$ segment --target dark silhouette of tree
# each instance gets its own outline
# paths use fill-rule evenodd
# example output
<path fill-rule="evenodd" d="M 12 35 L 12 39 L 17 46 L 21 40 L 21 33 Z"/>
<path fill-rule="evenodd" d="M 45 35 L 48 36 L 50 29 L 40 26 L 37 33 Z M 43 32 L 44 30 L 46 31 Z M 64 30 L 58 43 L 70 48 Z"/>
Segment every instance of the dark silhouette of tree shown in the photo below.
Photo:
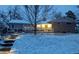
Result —
<path fill-rule="evenodd" d="M 13 6 L 10 7 L 9 14 L 10 19 L 18 20 L 22 20 L 23 19 L 20 14 L 19 9 L 20 11 L 20 6 L 16 5 L 18 6 L 14 6 L 14 8 L 10 8 Z"/>
<path fill-rule="evenodd" d="M 35 10 L 35 14 L 34 12 L 35 16 L 34 27 L 35 27 L 34 32 L 34 34 L 36 34 L 37 28 L 37 20 L 36 22 L 37 18 L 37 15 L 39 10 L 39 6 L 37 5 L 34 6 Z"/>
<path fill-rule="evenodd" d="M 53 10 L 52 8 L 53 8 L 53 6 L 49 7 L 48 5 L 47 6 L 43 6 L 43 5 L 42 6 L 39 6 L 39 5 L 30 5 L 28 6 L 28 5 L 24 5 L 27 14 L 29 14 L 27 15 L 28 16 L 28 19 L 30 23 L 32 24 L 32 26 L 34 26 L 34 34 L 36 34 L 37 33 L 37 27 L 36 27 L 38 23 L 40 23 L 41 21 L 46 21 L 48 16 L 49 16 L 47 15 L 50 10 Z M 39 17 L 39 12 L 40 12 L 40 10 L 42 10 L 43 9 L 43 13 L 41 15 L 43 16 Z M 53 13 L 51 12 L 52 14 L 51 15 L 53 15 Z M 43 8 L 44 8 L 44 9 Z M 53 16 L 52 17 L 53 17 Z"/>
<path fill-rule="evenodd" d="M 26 12 L 28 12 L 29 15 L 28 15 L 29 20 L 34 27 L 34 34 L 36 34 L 37 33 L 37 16 L 39 11 L 39 5 L 35 5 L 35 6 L 27 6 L 26 4 L 24 7 L 28 10 Z M 32 21 L 30 17 L 32 17 L 32 18 L 34 21 L 32 22 Z M 33 9 L 30 8 L 32 7 Z M 33 10 L 34 9 L 34 10 Z"/>
<path fill-rule="evenodd" d="M 77 16 L 77 20 L 79 21 L 79 5 L 76 6 L 77 8 L 76 12 L 75 12 Z"/>
<path fill-rule="evenodd" d="M 8 24 L 10 20 L 16 20 L 17 19 L 18 20 L 23 18 L 21 17 L 19 12 L 18 9 L 19 11 L 19 6 L 14 6 L 13 10 L 12 7 L 11 9 L 12 5 L 9 10 L 7 12 L 3 11 L 0 11 L 0 24 L 4 25 L 3 26 L 2 30 L 2 34 L 8 33 L 7 32 L 8 27 L 9 29 L 9 24 Z"/>
<path fill-rule="evenodd" d="M 62 13 L 61 12 L 57 12 L 54 14 L 54 18 L 57 19 L 58 19 L 62 17 Z"/>
<path fill-rule="evenodd" d="M 76 29 L 78 34 L 79 32 L 79 5 L 76 6 L 77 10 L 76 9 L 75 13 L 77 17 L 76 24 Z"/>
<path fill-rule="evenodd" d="M 8 15 L 9 14 L 3 11 L 1 11 L 0 14 L 0 23 L 4 25 L 4 26 L 8 28 L 7 22 L 8 23 L 9 22 Z"/>
<path fill-rule="evenodd" d="M 0 24 L 2 24 L 2 28 L 0 29 L 2 29 L 1 34 L 6 34 L 7 32 L 8 27 L 9 28 L 8 24 L 9 20 L 8 18 L 9 14 L 3 11 L 0 11 Z"/>
<path fill-rule="evenodd" d="M 76 19 L 76 15 L 70 10 L 66 13 L 67 17 L 71 18 L 75 20 Z"/>

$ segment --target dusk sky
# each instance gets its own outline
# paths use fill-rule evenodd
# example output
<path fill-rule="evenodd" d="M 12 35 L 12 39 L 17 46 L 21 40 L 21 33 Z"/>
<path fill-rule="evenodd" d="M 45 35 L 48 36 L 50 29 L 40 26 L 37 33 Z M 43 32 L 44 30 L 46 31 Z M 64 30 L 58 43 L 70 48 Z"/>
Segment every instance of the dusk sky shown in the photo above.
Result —
<path fill-rule="evenodd" d="M 62 12 L 62 14 L 63 14 L 69 10 L 72 10 L 74 13 L 77 9 L 75 5 L 56 5 L 55 7 L 58 12 Z M 5 6 L 0 6 L 0 10 L 6 10 L 9 9 L 7 8 L 11 6 L 6 6 L 4 5 Z"/>
<path fill-rule="evenodd" d="M 62 15 L 65 15 L 65 14 L 68 10 L 72 10 L 75 13 L 77 9 L 76 5 L 54 5 L 54 8 L 55 8 L 56 12 L 61 12 L 62 13 Z M 4 5 L 4 6 L 1 5 L 0 7 L 0 10 L 4 11 L 3 10 L 6 11 L 12 7 L 14 7 L 10 5 Z M 28 17 L 26 15 L 29 15 L 24 13 L 23 9 L 24 10 L 23 8 L 20 7 L 21 9 L 19 9 L 20 10 L 19 13 L 21 14 L 24 19 L 28 19 Z M 39 13 L 38 18 L 39 19 L 44 16 L 44 12 L 43 12 L 43 6 L 42 9 L 41 8 Z M 53 16 L 52 13 L 53 10 L 51 9 L 51 11 L 48 12 L 48 17 L 46 19 L 48 19 L 51 20 Z M 22 10 L 21 9 L 22 9 Z M 51 15 L 50 14 L 51 14 Z"/>
<path fill-rule="evenodd" d="M 69 10 L 72 10 L 74 13 L 77 9 L 75 5 L 58 5 L 56 6 L 55 6 L 57 11 L 59 12 L 63 12 L 61 13 L 63 14 Z"/>

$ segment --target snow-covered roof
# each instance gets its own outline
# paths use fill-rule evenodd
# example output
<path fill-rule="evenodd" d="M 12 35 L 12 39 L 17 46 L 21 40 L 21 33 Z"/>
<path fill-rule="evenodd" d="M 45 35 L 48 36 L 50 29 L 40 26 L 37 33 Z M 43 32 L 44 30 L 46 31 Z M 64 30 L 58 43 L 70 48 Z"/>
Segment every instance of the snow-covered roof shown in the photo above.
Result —
<path fill-rule="evenodd" d="M 52 20 L 53 19 L 47 19 L 47 20 L 36 23 L 38 24 L 46 24 Z"/>
<path fill-rule="evenodd" d="M 4 27 L 8 28 L 8 26 L 6 22 L 0 20 L 0 26 L 4 28 Z"/>
<path fill-rule="evenodd" d="M 29 22 L 25 20 L 12 20 L 8 22 L 11 23 L 18 23 L 25 24 L 29 24 Z"/>
<path fill-rule="evenodd" d="M 25 24 L 29 24 L 31 23 L 27 20 L 12 20 L 8 22 L 11 23 L 18 23 Z M 49 22 L 51 20 L 47 20 L 45 21 L 37 22 L 37 24 L 45 24 Z"/>

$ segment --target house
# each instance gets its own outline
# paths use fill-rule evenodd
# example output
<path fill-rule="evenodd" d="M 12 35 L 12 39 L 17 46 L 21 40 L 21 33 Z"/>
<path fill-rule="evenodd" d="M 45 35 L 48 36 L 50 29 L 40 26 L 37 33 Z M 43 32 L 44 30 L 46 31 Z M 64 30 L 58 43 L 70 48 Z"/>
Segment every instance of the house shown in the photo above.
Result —
<path fill-rule="evenodd" d="M 41 31 L 42 32 L 47 32 L 60 33 L 74 33 L 76 28 L 76 24 L 75 20 L 70 18 L 65 17 L 61 17 L 63 18 L 60 18 L 52 20 L 45 24 L 39 24 L 37 25 L 37 29 Z"/>
<path fill-rule="evenodd" d="M 24 20 L 12 20 L 8 23 L 9 27 L 7 31 L 8 32 L 33 32 L 34 30 L 34 26 L 29 23 L 28 21 Z M 39 24 L 37 24 L 37 31 L 41 32 L 39 31 L 44 32 L 51 32 L 52 30 L 52 24 L 46 23 L 45 24 L 43 23 Z"/>
<path fill-rule="evenodd" d="M 76 24 L 75 20 L 70 18 L 65 17 L 61 17 L 63 18 L 55 19 L 49 22 L 50 23 L 52 24 L 52 31 L 55 33 L 75 33 L 76 28 Z"/>
<path fill-rule="evenodd" d="M 51 21 L 44 22 L 42 23 L 38 23 L 37 26 L 37 32 L 45 32 L 58 33 L 74 33 L 76 29 L 76 24 L 75 20 L 67 17 L 62 17 L 60 18 L 51 20 Z M 34 30 L 34 26 L 29 23 L 28 21 L 24 20 L 12 20 L 8 23 L 9 27 L 7 30 L 7 32 L 33 32 Z"/>
<path fill-rule="evenodd" d="M 25 20 L 12 20 L 8 23 L 9 27 L 8 32 L 28 32 L 33 30 L 34 28 L 30 23 Z"/>

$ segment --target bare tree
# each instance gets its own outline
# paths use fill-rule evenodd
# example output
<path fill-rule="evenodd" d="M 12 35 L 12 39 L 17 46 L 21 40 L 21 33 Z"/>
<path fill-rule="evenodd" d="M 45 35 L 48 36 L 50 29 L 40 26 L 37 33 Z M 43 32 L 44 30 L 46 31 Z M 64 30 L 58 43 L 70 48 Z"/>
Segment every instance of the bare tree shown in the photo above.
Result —
<path fill-rule="evenodd" d="M 48 13 L 49 11 L 53 11 L 53 6 L 49 6 L 48 4 L 47 6 L 41 5 L 40 6 L 39 5 L 30 5 L 28 6 L 28 5 L 24 5 L 27 14 L 27 13 L 28 19 L 33 26 L 34 26 L 34 34 L 36 34 L 37 33 L 37 24 L 43 21 L 46 21 L 49 17 L 48 16 L 51 16 L 54 17 L 52 16 L 53 15 L 53 12 L 51 12 L 52 14 Z M 41 12 L 42 12 L 42 13 Z M 41 13 L 41 14 L 40 13 Z"/>
<path fill-rule="evenodd" d="M 77 7 L 77 11 L 76 9 L 75 13 L 77 17 L 78 22 L 79 20 L 79 5 L 75 6 Z"/>
<path fill-rule="evenodd" d="M 4 26 L 8 28 L 7 22 L 8 23 L 9 22 L 8 15 L 6 12 L 2 11 L 0 13 L 0 23 L 4 25 Z"/>
<path fill-rule="evenodd" d="M 37 23 L 37 17 L 39 10 L 39 6 L 37 5 L 33 6 L 29 6 L 25 5 L 24 7 L 25 7 L 27 13 L 28 11 L 28 16 L 29 20 L 34 27 L 34 34 L 36 34 L 37 28 L 36 29 Z M 33 19 L 33 20 L 32 21 L 32 19 Z"/>
<path fill-rule="evenodd" d="M 9 9 L 9 10 L 8 14 L 9 13 L 10 20 L 22 20 L 22 18 L 20 14 L 22 14 L 18 11 L 20 10 L 20 6 L 17 5 L 13 6 L 13 9 L 11 5 Z"/>
<path fill-rule="evenodd" d="M 8 27 L 9 29 L 9 23 L 8 25 L 9 21 L 14 20 L 18 19 L 17 20 L 23 19 L 22 18 L 19 11 L 19 6 L 14 6 L 13 9 L 11 5 L 8 10 L 6 11 L 8 12 L 2 11 L 0 11 L 0 24 L 4 25 L 3 26 L 2 32 L 5 32 L 3 33 L 7 32 Z"/>
<path fill-rule="evenodd" d="M 1 30 L 1 35 L 8 33 L 7 32 L 8 27 L 9 29 L 8 22 L 9 22 L 8 15 L 10 15 L 6 12 L 2 11 L 0 11 L 0 23 L 2 26 L 2 28 L 0 28 Z"/>
<path fill-rule="evenodd" d="M 60 12 L 55 12 L 54 17 L 56 19 L 58 19 L 62 17 L 62 13 Z"/>

